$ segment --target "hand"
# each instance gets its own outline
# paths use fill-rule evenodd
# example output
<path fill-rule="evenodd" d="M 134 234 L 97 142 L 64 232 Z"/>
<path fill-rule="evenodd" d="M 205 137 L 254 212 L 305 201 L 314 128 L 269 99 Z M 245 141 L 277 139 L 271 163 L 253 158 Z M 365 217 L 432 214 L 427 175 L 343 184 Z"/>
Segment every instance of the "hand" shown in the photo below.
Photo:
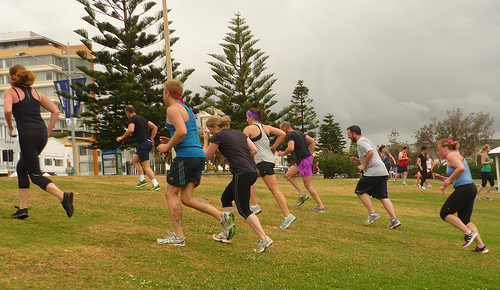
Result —
<path fill-rule="evenodd" d="M 355 157 L 351 157 L 349 158 L 351 163 L 356 163 L 360 162 L 359 158 Z"/>
<path fill-rule="evenodd" d="M 165 144 L 161 144 L 157 146 L 157 149 L 158 153 L 164 153 L 168 151 L 168 146 Z"/>
<path fill-rule="evenodd" d="M 17 134 L 13 134 L 13 128 L 9 128 L 8 136 L 9 134 L 9 136 L 14 138 L 17 137 Z"/>
<path fill-rule="evenodd" d="M 443 185 L 444 188 L 446 189 L 448 186 L 449 185 L 453 182 L 452 181 L 449 177 L 445 179 Z"/>
<path fill-rule="evenodd" d="M 357 167 L 359 172 L 363 171 L 365 167 L 362 163 L 361 165 L 360 165 Z"/>
<path fill-rule="evenodd" d="M 205 130 L 204 129 L 203 134 L 204 140 L 208 140 L 209 138 L 209 132 Z"/>
<path fill-rule="evenodd" d="M 432 174 L 434 179 L 439 180 L 443 180 L 441 175 L 437 173 L 434 173 Z"/>
<path fill-rule="evenodd" d="M 272 147 L 270 148 L 273 154 L 275 154 L 276 150 L 276 149 Z"/>
<path fill-rule="evenodd" d="M 120 142 L 124 139 L 121 137 L 122 136 L 116 138 L 117 143 L 118 142 Z"/>
<path fill-rule="evenodd" d="M 278 156 L 284 156 L 285 155 L 283 151 L 280 150 L 278 153 Z"/>
<path fill-rule="evenodd" d="M 159 139 L 162 145 L 163 144 L 167 144 L 170 140 L 170 138 L 164 136 L 160 136 Z"/>

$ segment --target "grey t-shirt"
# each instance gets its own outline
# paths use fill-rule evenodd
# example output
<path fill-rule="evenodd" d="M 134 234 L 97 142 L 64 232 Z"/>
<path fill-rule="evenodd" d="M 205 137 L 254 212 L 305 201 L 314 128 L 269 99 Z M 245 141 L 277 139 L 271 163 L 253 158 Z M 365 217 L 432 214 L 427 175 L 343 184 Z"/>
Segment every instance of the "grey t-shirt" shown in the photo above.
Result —
<path fill-rule="evenodd" d="M 213 136 L 211 143 L 219 144 L 219 151 L 227 160 L 229 162 L 232 173 L 257 172 L 257 167 L 248 147 L 247 139 L 248 137 L 243 133 L 239 131 L 231 129 L 224 129 Z"/>
<path fill-rule="evenodd" d="M 373 151 L 373 155 L 368 165 L 364 170 L 364 176 L 388 176 L 387 170 L 377 151 L 375 146 L 370 140 L 365 137 L 361 137 L 357 142 L 357 148 L 358 154 L 361 164 L 363 164 L 365 160 L 366 156 L 369 151 Z"/>

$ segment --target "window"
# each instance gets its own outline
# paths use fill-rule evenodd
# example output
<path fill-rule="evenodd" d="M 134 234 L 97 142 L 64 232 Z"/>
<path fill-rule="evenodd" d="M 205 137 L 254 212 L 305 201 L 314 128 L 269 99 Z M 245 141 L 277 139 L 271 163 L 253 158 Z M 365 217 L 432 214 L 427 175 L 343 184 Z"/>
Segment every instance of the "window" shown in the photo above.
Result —
<path fill-rule="evenodd" d="M 87 156 L 88 154 L 88 149 L 87 151 L 86 146 L 79 146 L 79 155 L 82 156 Z"/>
<path fill-rule="evenodd" d="M 88 172 L 93 171 L 93 162 L 80 162 L 79 165 L 80 172 Z"/>
<path fill-rule="evenodd" d="M 55 166 L 62 167 L 63 167 L 63 160 L 61 159 L 55 159 Z"/>
<path fill-rule="evenodd" d="M 47 166 L 52 166 L 52 159 L 46 159 L 48 158 L 44 159 L 44 164 Z"/>
<path fill-rule="evenodd" d="M 53 80 L 53 74 L 50 70 L 49 72 L 46 72 L 46 78 L 44 79 L 49 80 Z"/>

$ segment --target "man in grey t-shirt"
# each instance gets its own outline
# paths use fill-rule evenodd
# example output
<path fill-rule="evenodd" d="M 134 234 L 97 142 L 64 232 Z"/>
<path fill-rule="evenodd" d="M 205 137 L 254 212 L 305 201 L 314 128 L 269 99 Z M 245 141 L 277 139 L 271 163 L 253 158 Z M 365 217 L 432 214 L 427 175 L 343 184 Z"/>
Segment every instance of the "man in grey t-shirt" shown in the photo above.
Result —
<path fill-rule="evenodd" d="M 360 126 L 353 125 L 347 129 L 348 137 L 351 141 L 357 143 L 357 149 L 359 158 L 355 157 L 350 157 L 351 163 L 361 163 L 358 167 L 358 171 L 363 171 L 364 173 L 357 185 L 355 192 L 363 204 L 369 212 L 368 218 L 364 225 L 370 225 L 381 217 L 379 213 L 375 211 L 374 207 L 369 196 L 379 199 L 390 216 L 390 222 L 387 228 L 395 228 L 401 225 L 401 222 L 397 219 L 393 205 L 388 197 L 387 184 L 387 180 L 388 172 L 373 143 L 368 139 L 362 136 Z"/>

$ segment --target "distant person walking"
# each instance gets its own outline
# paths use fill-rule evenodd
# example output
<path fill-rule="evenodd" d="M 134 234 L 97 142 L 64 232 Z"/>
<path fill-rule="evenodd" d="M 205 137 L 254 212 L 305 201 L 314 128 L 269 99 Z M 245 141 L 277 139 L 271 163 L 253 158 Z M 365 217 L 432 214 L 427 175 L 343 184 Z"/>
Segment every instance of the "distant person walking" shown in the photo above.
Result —
<path fill-rule="evenodd" d="M 65 170 L 67 175 L 70 176 L 74 176 L 76 172 L 74 165 L 73 167 L 71 161 L 68 160 L 67 162 L 67 166 Z"/>
<path fill-rule="evenodd" d="M 18 178 L 18 184 L 20 196 L 20 204 L 17 211 L 12 215 L 13 218 L 24 219 L 29 217 L 27 205 L 30 189 L 30 180 L 40 188 L 58 198 L 66 212 L 68 217 L 72 216 L 74 211 L 73 202 L 73 192 L 62 192 L 49 178 L 44 177 L 40 169 L 39 155 L 47 144 L 48 138 L 57 121 L 60 112 L 54 103 L 46 96 L 31 87 L 36 79 L 36 75 L 21 65 L 15 65 L 9 69 L 9 80 L 12 88 L 7 89 L 4 93 L 4 109 L 5 117 L 8 127 L 8 135 L 14 138 L 18 136 L 13 133 L 12 115 L 16 120 L 19 137 L 20 153 L 20 158 L 17 164 L 16 170 Z M 40 114 L 40 106 L 50 112 L 50 120 L 48 126 L 45 123 Z"/>
<path fill-rule="evenodd" d="M 479 194 L 482 190 L 487 184 L 489 182 L 490 184 L 484 197 L 485 200 L 491 201 L 494 200 L 490 197 L 490 193 L 495 184 L 494 182 L 494 178 L 491 172 L 491 164 L 495 161 L 489 157 L 488 154 L 490 152 L 491 148 L 489 144 L 485 144 L 481 149 L 480 154 L 481 152 L 481 162 L 482 166 L 481 171 L 482 182 L 478 189 L 477 193 L 477 197 L 479 197 Z"/>
<path fill-rule="evenodd" d="M 392 166 L 391 161 L 392 159 L 393 164 L 396 164 L 396 162 L 393 156 L 387 150 L 386 146 L 384 145 L 383 145 L 379 147 L 380 157 L 384 164 L 388 172 L 389 172 Z"/>
<path fill-rule="evenodd" d="M 277 155 L 283 156 L 294 153 L 296 162 L 292 168 L 287 172 L 285 176 L 290 183 L 296 188 L 299 193 L 299 198 L 296 206 L 302 205 L 309 197 L 301 188 L 295 176 L 300 173 L 305 187 L 317 203 L 317 207 L 312 210 L 314 212 L 324 213 L 326 210 L 320 199 L 318 194 L 312 183 L 312 171 L 313 155 L 315 148 L 316 141 L 311 137 L 299 131 L 294 131 L 289 122 L 282 122 L 279 128 L 286 133 L 287 147 L 285 151 L 279 151 Z"/>
<path fill-rule="evenodd" d="M 442 176 L 436 173 L 433 174 L 435 179 L 443 181 L 443 186 L 445 190 L 450 184 L 453 184 L 454 190 L 442 206 L 440 214 L 441 218 L 446 222 L 460 230 L 465 234 L 463 247 L 468 247 L 475 239 L 477 246 L 473 251 L 484 254 L 489 251 L 482 241 L 477 228 L 470 220 L 473 210 L 474 200 L 477 193 L 477 189 L 471 176 L 468 164 L 464 157 L 454 150 L 456 150 L 454 141 L 450 139 L 441 139 L 436 144 L 437 154 L 443 159 L 447 160 L 446 172 L 448 177 Z M 454 216 L 456 212 L 458 216 Z"/>
<path fill-rule="evenodd" d="M 167 115 L 166 126 L 169 131 L 171 138 L 161 136 L 160 139 L 161 144 L 156 147 L 159 153 L 169 152 L 173 147 L 176 152 L 176 156 L 171 165 L 166 177 L 167 181 L 167 186 L 165 194 L 174 229 L 174 233 L 168 232 L 169 236 L 157 239 L 157 243 L 175 246 L 186 246 L 186 239 L 183 231 L 182 222 L 183 215 L 182 204 L 212 216 L 219 221 L 223 227 L 223 236 L 229 238 L 220 241 L 228 243 L 231 237 L 234 235 L 234 218 L 233 214 L 228 212 L 222 213 L 213 206 L 204 200 L 195 198 L 194 193 L 195 188 L 200 184 L 202 172 L 205 165 L 205 154 L 201 145 L 194 114 L 183 102 L 181 97 L 183 92 L 183 84 L 177 80 L 169 80 L 164 83 L 163 99 L 167 107 Z M 179 192 L 181 196 L 179 200 Z"/>
<path fill-rule="evenodd" d="M 250 124 L 243 131 L 257 147 L 258 151 L 254 157 L 258 170 L 258 176 L 262 177 L 263 181 L 274 196 L 283 214 L 283 221 L 280 228 L 285 229 L 289 227 L 296 219 L 296 217 L 290 213 L 284 195 L 279 189 L 276 176 L 274 171 L 275 163 L 275 155 L 276 149 L 286 137 L 286 133 L 279 129 L 268 125 L 264 125 L 259 122 L 264 116 L 265 112 L 251 107 L 246 113 L 247 117 L 246 121 Z M 251 190 L 251 200 L 252 204 L 251 209 L 256 214 L 262 210 L 257 203 L 256 190 L 255 185 L 252 185 Z M 269 135 L 274 135 L 278 137 L 272 147 L 270 147 Z"/>
<path fill-rule="evenodd" d="M 408 147 L 404 146 L 401 152 L 399 152 L 398 157 L 397 174 L 394 180 L 393 181 L 394 185 L 396 185 L 396 182 L 399 176 L 403 175 L 403 185 L 407 186 L 406 182 L 408 173 L 408 162 L 410 159 L 407 154 L 408 150 Z"/>
<path fill-rule="evenodd" d="M 204 144 L 203 148 L 206 155 L 206 160 L 210 160 L 218 149 L 223 156 L 228 160 L 233 177 L 231 181 L 224 191 L 221 198 L 223 208 L 225 212 L 234 212 L 232 202 L 234 201 L 237 207 L 239 213 L 257 235 L 259 239 L 258 245 L 255 251 L 259 253 L 266 251 L 274 242 L 265 233 L 258 218 L 250 209 L 250 195 L 251 187 L 255 182 L 257 178 L 257 167 L 253 158 L 257 152 L 257 148 L 251 140 L 242 132 L 230 129 L 230 117 L 211 116 L 207 121 L 206 125 L 213 137 L 209 145 L 209 136 L 207 131 L 203 131 L 204 137 Z M 226 236 L 222 233 L 213 237 L 216 241 L 230 240 L 231 236 Z"/>
<path fill-rule="evenodd" d="M 387 183 L 388 172 L 380 157 L 376 152 L 376 147 L 370 140 L 362 136 L 360 126 L 353 125 L 347 129 L 348 137 L 351 141 L 357 143 L 357 149 L 359 158 L 355 157 L 350 157 L 351 163 L 362 163 L 358 166 L 358 170 L 364 172 L 357 185 L 355 192 L 358 197 L 369 212 L 368 218 L 363 224 L 368 226 L 381 217 L 379 213 L 375 211 L 370 196 L 380 200 L 390 217 L 390 221 L 386 228 L 394 229 L 402 224 L 396 216 L 392 201 L 388 198 Z"/>
<path fill-rule="evenodd" d="M 153 187 L 149 190 L 154 191 L 159 190 L 161 187 L 156 179 L 153 171 L 150 166 L 149 158 L 149 154 L 153 147 L 154 143 L 154 139 L 158 130 L 157 126 L 143 117 L 136 114 L 135 109 L 132 105 L 127 105 L 125 108 L 125 112 L 128 119 L 128 127 L 125 133 L 121 136 L 116 138 L 116 142 L 120 142 L 129 136 L 133 134 L 135 140 L 137 144 L 137 150 L 132 159 L 132 162 L 138 173 L 141 181 L 135 187 L 144 187 L 147 183 L 144 176 L 144 172 L 149 177 L 153 184 Z M 151 130 L 151 134 L 147 135 L 149 130 Z"/>

